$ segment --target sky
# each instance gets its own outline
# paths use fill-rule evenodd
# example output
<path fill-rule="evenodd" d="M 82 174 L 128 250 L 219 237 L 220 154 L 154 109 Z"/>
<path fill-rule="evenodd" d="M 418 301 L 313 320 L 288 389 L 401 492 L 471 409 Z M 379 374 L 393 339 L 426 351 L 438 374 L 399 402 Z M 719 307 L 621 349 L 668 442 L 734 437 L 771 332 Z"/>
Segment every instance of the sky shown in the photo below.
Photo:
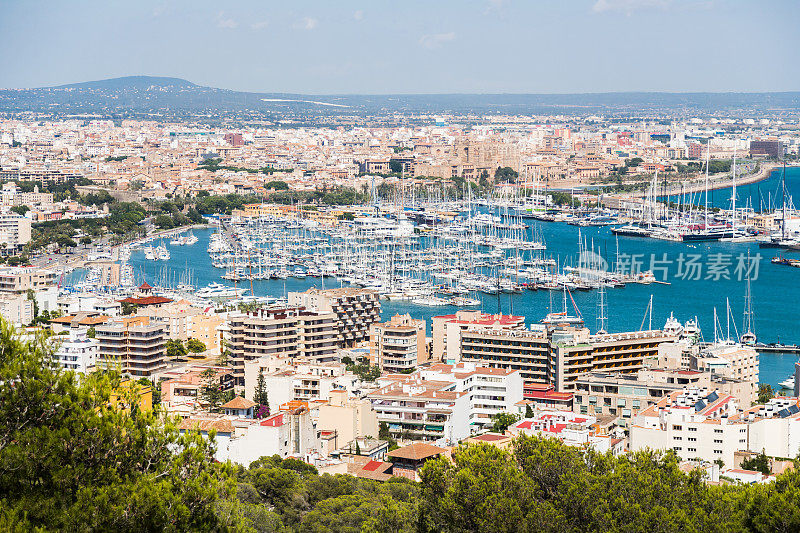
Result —
<path fill-rule="evenodd" d="M 800 0 L 316 0 L 226 0 L 0 0 L 0 88 L 39 87 L 132 75 L 176 76 L 203 85 L 246 91 L 324 94 L 460 93 L 568 93 L 634 91 L 692 92 L 800 91 Z"/>

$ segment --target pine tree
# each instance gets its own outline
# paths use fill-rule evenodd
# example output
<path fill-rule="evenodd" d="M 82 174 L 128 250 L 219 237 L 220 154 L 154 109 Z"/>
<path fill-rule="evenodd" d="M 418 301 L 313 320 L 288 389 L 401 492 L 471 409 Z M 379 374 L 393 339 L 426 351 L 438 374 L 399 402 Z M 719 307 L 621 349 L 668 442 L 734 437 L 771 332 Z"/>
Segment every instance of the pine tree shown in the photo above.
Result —
<path fill-rule="evenodd" d="M 268 391 L 266 390 L 265 379 L 263 374 L 263 370 L 260 369 L 258 375 L 253 400 L 260 407 L 256 411 L 264 416 L 269 414 L 269 406 Z M 262 407 L 266 408 L 266 412 L 261 412 L 263 411 Z"/>

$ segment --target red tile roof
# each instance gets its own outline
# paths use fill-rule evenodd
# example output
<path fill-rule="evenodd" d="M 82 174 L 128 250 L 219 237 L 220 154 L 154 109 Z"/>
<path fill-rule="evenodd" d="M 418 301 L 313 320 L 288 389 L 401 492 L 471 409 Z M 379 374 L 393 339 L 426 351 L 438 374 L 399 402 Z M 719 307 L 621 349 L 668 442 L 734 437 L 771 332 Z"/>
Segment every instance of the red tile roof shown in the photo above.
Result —
<path fill-rule="evenodd" d="M 139 298 L 129 297 L 119 301 L 122 303 L 127 303 L 134 304 L 139 306 L 143 306 L 163 304 L 172 302 L 174 300 L 159 296 L 148 296 Z"/>

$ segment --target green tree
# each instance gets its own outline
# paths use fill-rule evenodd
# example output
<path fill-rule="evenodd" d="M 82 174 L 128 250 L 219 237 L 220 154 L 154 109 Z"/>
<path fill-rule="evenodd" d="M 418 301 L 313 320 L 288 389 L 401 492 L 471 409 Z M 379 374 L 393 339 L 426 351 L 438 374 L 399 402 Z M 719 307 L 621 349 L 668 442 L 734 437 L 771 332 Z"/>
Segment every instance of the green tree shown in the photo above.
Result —
<path fill-rule="evenodd" d="M 217 502 L 234 497 L 235 486 L 228 476 L 228 467 L 213 462 L 214 444 L 193 432 L 180 435 L 172 418 L 164 419 L 159 411 L 119 410 L 110 402 L 111 392 L 120 385 L 120 375 L 112 371 L 89 374 L 78 379 L 75 373 L 63 371 L 55 365 L 49 344 L 42 338 L 24 342 L 5 321 L 0 319 L 0 491 L 0 526 L 3 530 L 118 531 L 206 531 L 242 528 L 245 523 L 237 517 L 217 514 Z M 137 405 L 131 390 L 130 405 Z"/>
<path fill-rule="evenodd" d="M 85 247 L 91 244 L 93 242 L 92 241 L 91 237 L 88 236 L 84 236 L 80 238 L 80 243 Z"/>
<path fill-rule="evenodd" d="M 189 352 L 196 353 L 200 353 L 205 352 L 207 348 L 205 344 L 201 341 L 197 339 L 193 338 L 189 338 L 186 343 L 186 347 Z"/>
<path fill-rule="evenodd" d="M 501 412 L 491 416 L 492 422 L 493 420 L 492 431 L 494 432 L 503 434 L 508 428 L 510 426 L 519 420 L 519 416 L 514 414 L 505 412 Z"/>
<path fill-rule="evenodd" d="M 152 222 L 160 229 L 172 229 L 175 225 L 172 217 L 163 214 L 157 216 Z"/>
<path fill-rule="evenodd" d="M 264 187 L 268 190 L 276 190 L 274 191 L 285 190 L 283 191 L 289 190 L 289 186 L 285 181 L 279 180 L 274 180 L 266 183 Z"/>
<path fill-rule="evenodd" d="M 765 404 L 769 402 L 775 395 L 771 385 L 765 383 L 761 383 L 758 389 L 758 393 L 757 404 Z"/>
<path fill-rule="evenodd" d="M 534 413 L 532 408 L 531 408 L 530 404 L 526 404 L 525 415 L 525 419 L 529 419 L 534 417 Z"/>
<path fill-rule="evenodd" d="M 515 183 L 518 177 L 518 173 L 510 167 L 498 167 L 495 172 L 494 178 L 496 183 Z"/>
<path fill-rule="evenodd" d="M 92 339 L 96 338 L 96 331 L 94 326 L 90 326 L 87 330 L 86 335 L 87 337 Z"/>
<path fill-rule="evenodd" d="M 22 216 L 24 216 L 31 209 L 26 205 L 19 205 L 11 207 L 11 211 Z"/>
<path fill-rule="evenodd" d="M 122 301 L 121 306 L 121 313 L 126 316 L 131 315 L 136 313 L 138 309 L 138 305 L 134 303 Z"/>
<path fill-rule="evenodd" d="M 765 475 L 769 475 L 771 472 L 771 467 L 769 458 L 766 455 L 764 451 L 750 458 L 746 459 L 741 462 L 741 468 L 760 472 Z"/>
<path fill-rule="evenodd" d="M 748 489 L 751 496 L 746 502 L 744 525 L 747 531 L 762 533 L 779 532 L 793 532 L 800 531 L 800 477 L 800 472 L 795 469 L 780 476 L 773 482 L 761 485 L 757 485 Z"/>
<path fill-rule="evenodd" d="M 268 392 L 266 388 L 264 375 L 263 374 L 263 370 L 259 369 L 253 400 L 260 408 L 256 410 L 260 417 L 269 416 L 269 403 Z"/>
<path fill-rule="evenodd" d="M 176 361 L 187 356 L 187 350 L 182 341 L 178 339 L 168 339 L 166 343 L 166 355 L 168 358 Z"/>
<path fill-rule="evenodd" d="M 203 381 L 200 391 L 200 399 L 208 405 L 208 409 L 212 412 L 219 412 L 220 406 L 235 397 L 233 391 L 223 391 L 222 386 L 218 380 L 215 369 L 207 369 L 200 374 Z"/>

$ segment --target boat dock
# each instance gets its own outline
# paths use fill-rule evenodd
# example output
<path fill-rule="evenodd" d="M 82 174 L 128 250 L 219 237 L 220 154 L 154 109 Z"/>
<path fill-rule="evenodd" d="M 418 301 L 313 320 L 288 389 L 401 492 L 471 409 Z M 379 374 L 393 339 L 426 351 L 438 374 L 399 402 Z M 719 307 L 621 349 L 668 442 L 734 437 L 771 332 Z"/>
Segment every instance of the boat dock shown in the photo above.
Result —
<path fill-rule="evenodd" d="M 774 353 L 789 354 L 800 355 L 800 345 L 769 344 L 756 344 L 752 347 L 759 353 Z"/>

